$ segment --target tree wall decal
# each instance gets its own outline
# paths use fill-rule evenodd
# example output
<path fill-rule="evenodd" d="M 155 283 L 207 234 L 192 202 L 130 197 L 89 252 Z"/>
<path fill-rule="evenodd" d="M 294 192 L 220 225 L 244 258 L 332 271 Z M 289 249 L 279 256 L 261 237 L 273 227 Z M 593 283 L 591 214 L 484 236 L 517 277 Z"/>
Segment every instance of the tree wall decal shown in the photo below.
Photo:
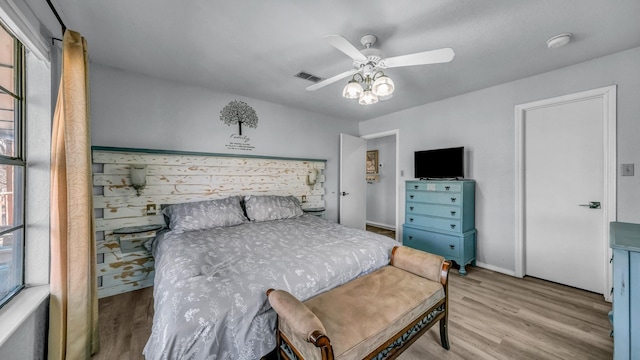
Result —
<path fill-rule="evenodd" d="M 220 113 L 220 120 L 229 126 L 238 124 L 239 130 L 239 135 L 242 135 L 242 125 L 244 125 L 253 128 L 257 128 L 258 119 L 257 114 L 253 108 L 243 101 L 233 100 L 222 109 Z"/>

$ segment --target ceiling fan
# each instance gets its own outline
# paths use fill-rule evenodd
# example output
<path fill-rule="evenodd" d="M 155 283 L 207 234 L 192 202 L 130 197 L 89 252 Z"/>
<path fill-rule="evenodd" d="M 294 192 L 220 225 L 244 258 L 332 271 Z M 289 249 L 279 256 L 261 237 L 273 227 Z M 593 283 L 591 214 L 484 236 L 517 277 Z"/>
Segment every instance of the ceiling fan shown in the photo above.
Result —
<path fill-rule="evenodd" d="M 383 58 L 381 51 L 373 46 L 377 40 L 375 35 L 367 34 L 361 38 L 361 43 L 365 49 L 359 50 L 341 35 L 329 35 L 324 37 L 330 44 L 353 59 L 353 69 L 344 72 L 319 82 L 306 88 L 309 91 L 313 91 L 352 75 L 352 79 L 344 89 L 343 96 L 349 99 L 359 99 L 359 104 L 366 105 L 376 103 L 379 98 L 383 100 L 390 98 L 394 90 L 394 85 L 392 80 L 381 71 L 385 69 L 398 67 L 444 63 L 452 61 L 455 54 L 451 48 L 445 48 L 387 58 Z"/>

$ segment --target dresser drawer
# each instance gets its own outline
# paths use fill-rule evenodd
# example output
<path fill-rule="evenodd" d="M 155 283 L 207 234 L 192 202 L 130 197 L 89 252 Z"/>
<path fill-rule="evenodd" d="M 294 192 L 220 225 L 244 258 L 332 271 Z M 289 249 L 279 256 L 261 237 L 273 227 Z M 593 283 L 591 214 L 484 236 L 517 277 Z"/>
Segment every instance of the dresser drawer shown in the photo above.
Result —
<path fill-rule="evenodd" d="M 422 202 L 439 204 L 456 205 L 461 205 L 463 202 L 463 198 L 460 193 L 446 193 L 440 192 L 418 191 L 410 190 L 406 192 L 406 202 Z"/>
<path fill-rule="evenodd" d="M 462 188 L 461 184 L 457 183 L 455 184 L 450 183 L 434 182 L 414 182 L 406 184 L 406 189 L 409 190 L 434 191 L 443 192 L 461 192 Z"/>
<path fill-rule="evenodd" d="M 411 202 L 407 202 L 406 209 L 406 216 L 408 217 L 414 215 L 423 215 L 434 216 L 453 219 L 460 219 L 462 215 L 462 211 L 460 206 L 417 203 Z"/>
<path fill-rule="evenodd" d="M 407 225 L 413 225 L 444 231 L 455 232 L 459 233 L 463 231 L 461 221 L 456 219 L 450 219 L 420 215 L 411 214 L 407 214 L 407 218 L 405 220 Z"/>
<path fill-rule="evenodd" d="M 447 259 L 457 259 L 460 254 L 460 237 L 415 229 L 409 227 L 405 227 L 403 237 L 403 245 L 422 250 L 431 253 L 443 256 Z"/>

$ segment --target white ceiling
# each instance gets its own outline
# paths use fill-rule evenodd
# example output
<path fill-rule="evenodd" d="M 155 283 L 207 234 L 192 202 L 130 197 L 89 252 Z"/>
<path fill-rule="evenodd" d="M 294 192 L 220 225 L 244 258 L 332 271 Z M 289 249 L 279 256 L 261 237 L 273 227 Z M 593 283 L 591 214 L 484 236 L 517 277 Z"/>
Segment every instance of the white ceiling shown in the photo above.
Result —
<path fill-rule="evenodd" d="M 52 0 L 68 28 L 81 33 L 88 41 L 91 62 L 151 76 L 262 100 L 356 121 L 369 119 L 441 99 L 541 73 L 624 50 L 640 46 L 640 1 L 636 0 L 390 0 L 274 1 L 252 0 L 221 1 L 203 0 L 174 1 L 170 0 L 110 0 L 106 1 Z M 379 38 L 377 45 L 387 57 L 447 47 L 452 47 L 457 55 L 451 63 L 390 69 L 385 72 L 395 81 L 396 91 L 392 99 L 369 106 L 358 105 L 356 101 L 343 99 L 340 94 L 348 78 L 311 93 L 304 89 L 312 83 L 293 76 L 302 70 L 325 79 L 350 69 L 352 60 L 322 39 L 327 34 L 339 34 L 360 48 L 359 39 L 368 32 Z M 55 36 L 60 37 L 60 29 L 44 0 L 25 0 Z M 573 41 L 564 48 L 548 49 L 545 42 L 550 36 L 566 32 L 573 32 Z"/>

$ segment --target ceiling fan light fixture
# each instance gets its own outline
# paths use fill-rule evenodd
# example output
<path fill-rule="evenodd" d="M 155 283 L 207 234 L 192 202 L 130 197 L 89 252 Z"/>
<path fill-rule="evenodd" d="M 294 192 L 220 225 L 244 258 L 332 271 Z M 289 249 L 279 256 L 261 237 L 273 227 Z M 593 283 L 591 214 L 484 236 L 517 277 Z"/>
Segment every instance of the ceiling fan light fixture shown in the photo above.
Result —
<path fill-rule="evenodd" d="M 363 93 L 363 89 L 359 82 L 357 80 L 353 79 L 345 86 L 345 87 L 343 91 L 343 97 L 349 99 L 357 99 L 361 97 Z"/>
<path fill-rule="evenodd" d="M 392 79 L 387 76 L 383 74 L 383 75 L 376 79 L 372 86 L 372 90 L 375 95 L 380 96 L 388 96 L 393 93 L 395 88 Z"/>
<path fill-rule="evenodd" d="M 351 58 L 353 69 L 344 72 L 307 87 L 307 91 L 313 91 L 353 75 L 353 77 L 343 89 L 342 96 L 347 99 L 357 99 L 361 105 L 370 105 L 385 100 L 390 99 L 393 95 L 395 88 L 393 80 L 381 71 L 385 69 L 418 65 L 425 65 L 447 63 L 453 60 L 455 54 L 452 48 L 444 48 L 385 58 L 379 49 L 373 47 L 377 39 L 374 35 L 369 34 L 360 39 L 364 49 L 358 49 L 341 35 L 328 35 L 324 37 L 331 45 Z"/>
<path fill-rule="evenodd" d="M 378 96 L 376 96 L 370 89 L 366 89 L 368 90 L 365 90 L 361 97 L 359 99 L 359 104 L 364 105 L 369 105 L 374 104 L 378 102 Z"/>

